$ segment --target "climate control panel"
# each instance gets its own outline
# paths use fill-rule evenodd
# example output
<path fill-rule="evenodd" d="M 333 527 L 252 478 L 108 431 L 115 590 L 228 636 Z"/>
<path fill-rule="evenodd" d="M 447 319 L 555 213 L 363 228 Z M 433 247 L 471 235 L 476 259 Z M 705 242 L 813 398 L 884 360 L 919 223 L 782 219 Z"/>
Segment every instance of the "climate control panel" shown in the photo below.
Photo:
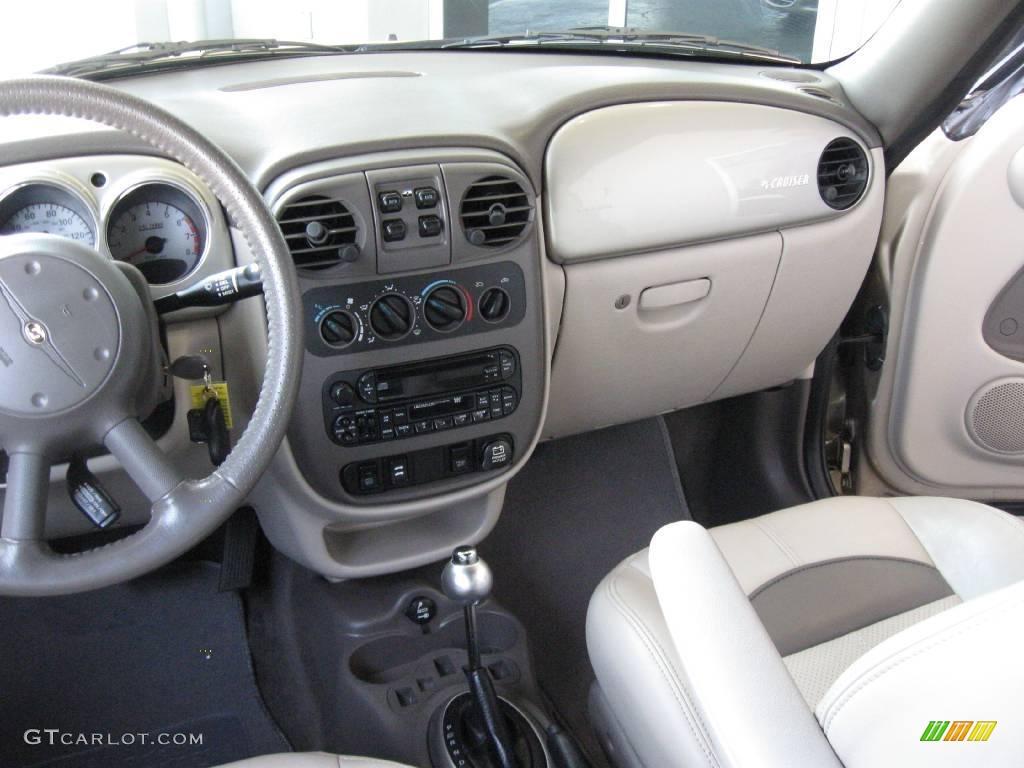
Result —
<path fill-rule="evenodd" d="M 397 346 L 482 332 L 519 323 L 525 315 L 526 289 L 522 270 L 514 262 L 500 262 L 451 271 L 441 275 L 413 276 L 313 288 L 303 294 L 307 349 L 320 357 L 374 349 L 379 345 Z"/>

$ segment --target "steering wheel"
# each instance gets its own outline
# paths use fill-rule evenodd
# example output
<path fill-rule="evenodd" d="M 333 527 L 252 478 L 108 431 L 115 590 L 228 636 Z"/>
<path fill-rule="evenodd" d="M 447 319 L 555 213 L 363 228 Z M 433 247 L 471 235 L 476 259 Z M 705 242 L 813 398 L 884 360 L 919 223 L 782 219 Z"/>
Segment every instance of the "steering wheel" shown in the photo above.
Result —
<path fill-rule="evenodd" d="M 16 235 L 0 238 L 0 446 L 10 457 L 0 536 L 0 594 L 30 596 L 73 593 L 125 581 L 167 563 L 201 541 L 229 517 L 267 469 L 285 433 L 298 388 L 302 343 L 301 311 L 296 278 L 285 241 L 259 193 L 228 155 L 176 117 L 144 100 L 103 85 L 68 78 L 36 77 L 0 82 L 0 116 L 44 114 L 83 118 L 131 133 L 189 169 L 208 185 L 245 237 L 262 271 L 267 317 L 267 357 L 258 402 L 248 426 L 223 464 L 203 479 L 185 479 L 139 423 L 153 405 L 161 365 L 155 315 L 146 285 L 134 268 L 111 260 L 84 244 L 48 235 Z M 69 555 L 55 553 L 43 540 L 51 464 L 76 449 L 103 443 L 151 502 L 150 521 L 138 531 L 105 546 Z"/>

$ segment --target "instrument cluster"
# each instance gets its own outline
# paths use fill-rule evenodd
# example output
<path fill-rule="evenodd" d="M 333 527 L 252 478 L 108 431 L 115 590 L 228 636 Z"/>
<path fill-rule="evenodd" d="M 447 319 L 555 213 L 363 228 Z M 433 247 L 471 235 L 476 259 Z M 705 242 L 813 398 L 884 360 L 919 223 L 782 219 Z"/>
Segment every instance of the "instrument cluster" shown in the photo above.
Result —
<path fill-rule="evenodd" d="M 109 157 L 78 158 L 4 169 L 0 176 L 0 236 L 24 233 L 46 233 L 79 241 L 140 269 L 156 296 L 234 264 L 221 207 L 201 182 L 181 166 L 160 158 Z"/>

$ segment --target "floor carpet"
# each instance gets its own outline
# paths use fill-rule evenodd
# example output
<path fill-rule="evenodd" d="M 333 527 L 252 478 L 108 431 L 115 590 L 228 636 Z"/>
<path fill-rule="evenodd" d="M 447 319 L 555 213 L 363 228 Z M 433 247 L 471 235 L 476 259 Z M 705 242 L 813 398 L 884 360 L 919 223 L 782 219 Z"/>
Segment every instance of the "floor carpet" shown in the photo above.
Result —
<path fill-rule="evenodd" d="M 599 581 L 621 560 L 647 546 L 654 532 L 667 523 L 690 517 L 663 420 L 656 418 L 541 444 L 530 461 L 509 486 L 502 516 L 496 529 L 479 548 L 494 570 L 496 598 L 522 620 L 528 631 L 540 686 L 596 765 L 604 764 L 586 718 L 587 694 L 593 678 L 585 643 L 585 620 L 588 601 Z"/>
<path fill-rule="evenodd" d="M 219 569 L 210 563 L 182 562 L 127 584 L 73 596 L 33 599 L 0 598 L 0 766 L 8 768 L 203 768 L 260 754 L 288 751 L 289 746 L 267 713 L 254 681 L 241 601 L 235 592 L 217 592 Z"/>

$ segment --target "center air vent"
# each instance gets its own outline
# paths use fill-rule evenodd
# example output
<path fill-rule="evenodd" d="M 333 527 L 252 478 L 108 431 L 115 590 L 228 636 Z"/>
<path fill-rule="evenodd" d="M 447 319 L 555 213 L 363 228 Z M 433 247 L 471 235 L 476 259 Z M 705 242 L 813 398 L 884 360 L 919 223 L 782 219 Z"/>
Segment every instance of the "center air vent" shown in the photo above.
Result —
<path fill-rule="evenodd" d="M 353 215 L 341 201 L 323 196 L 308 196 L 288 205 L 278 214 L 278 222 L 297 268 L 309 270 L 325 269 L 339 263 L 356 261 L 359 257 L 359 249 L 356 243 L 357 229 Z"/>
<path fill-rule="evenodd" d="M 820 194 L 825 203 L 834 209 L 841 210 L 848 209 L 860 199 L 866 188 L 868 177 L 868 164 L 866 154 L 855 141 L 847 138 L 839 138 L 829 143 L 823 151 L 818 164 L 817 179 Z"/>
<path fill-rule="evenodd" d="M 503 176 L 487 176 L 470 186 L 463 199 L 460 213 L 464 231 L 469 242 L 476 246 L 497 247 L 509 244 L 521 236 L 529 223 L 532 215 L 532 206 L 528 195 L 518 182 Z"/>

